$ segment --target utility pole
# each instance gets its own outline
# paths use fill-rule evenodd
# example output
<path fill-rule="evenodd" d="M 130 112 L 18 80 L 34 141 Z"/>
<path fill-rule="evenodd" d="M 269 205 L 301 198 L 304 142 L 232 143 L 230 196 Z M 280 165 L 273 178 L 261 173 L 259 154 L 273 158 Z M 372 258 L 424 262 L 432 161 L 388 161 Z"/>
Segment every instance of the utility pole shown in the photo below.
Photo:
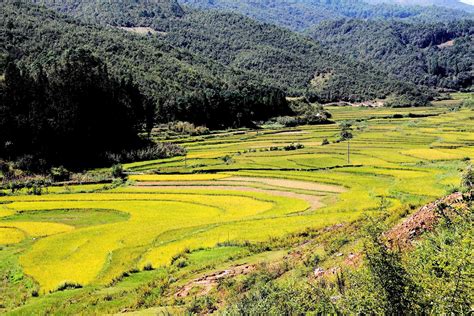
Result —
<path fill-rule="evenodd" d="M 348 139 L 347 145 L 348 143 L 347 152 L 347 163 L 350 164 L 350 139 Z"/>
<path fill-rule="evenodd" d="M 350 164 L 350 141 L 353 137 L 352 131 L 352 127 L 351 123 L 347 122 L 343 122 L 340 126 L 341 130 L 340 132 L 341 140 L 346 141 L 347 141 L 347 164 Z"/>

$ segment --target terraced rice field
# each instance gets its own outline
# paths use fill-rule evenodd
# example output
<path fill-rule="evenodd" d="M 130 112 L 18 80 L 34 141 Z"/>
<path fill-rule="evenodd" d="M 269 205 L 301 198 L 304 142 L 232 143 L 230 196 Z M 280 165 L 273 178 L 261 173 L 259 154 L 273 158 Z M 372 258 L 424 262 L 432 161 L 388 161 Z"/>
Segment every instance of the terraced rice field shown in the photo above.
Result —
<path fill-rule="evenodd" d="M 46 294 L 66 283 L 97 287 L 112 285 L 126 271 L 169 265 L 177 254 L 202 248 L 219 251 L 215 246 L 224 243 L 259 242 L 312 228 L 321 228 L 335 224 L 353 221 L 370 212 L 389 211 L 409 205 L 420 205 L 443 195 L 459 186 L 459 171 L 468 159 L 474 159 L 474 111 L 467 109 L 451 111 L 444 107 L 402 110 L 382 109 L 332 108 L 335 120 L 357 119 L 348 159 L 346 142 L 337 142 L 339 131 L 338 125 L 306 126 L 288 129 L 234 132 L 184 138 L 177 140 L 189 150 L 187 157 L 135 163 L 124 166 L 132 173 L 130 185 L 93 193 L 79 193 L 73 190 L 52 192 L 41 196 L 16 195 L 0 197 L 0 243 L 9 249 L 20 248 L 16 256 L 21 270 L 39 284 L 40 294 Z M 282 147 L 293 143 L 301 143 L 305 148 L 293 151 L 269 150 L 273 147 Z M 435 115 L 427 117 L 388 118 L 393 115 L 408 112 Z M 326 137 L 331 143 L 325 146 L 321 144 Z"/>

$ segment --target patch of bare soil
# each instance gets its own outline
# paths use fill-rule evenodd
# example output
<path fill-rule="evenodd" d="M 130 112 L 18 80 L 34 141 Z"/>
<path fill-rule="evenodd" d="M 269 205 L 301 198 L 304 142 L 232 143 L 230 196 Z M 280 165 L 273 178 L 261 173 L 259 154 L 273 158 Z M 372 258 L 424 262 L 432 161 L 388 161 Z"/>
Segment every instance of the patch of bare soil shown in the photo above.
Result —
<path fill-rule="evenodd" d="M 197 293 L 193 290 L 193 295 L 201 296 L 207 294 L 214 288 L 218 285 L 219 281 L 224 279 L 229 278 L 235 277 L 239 275 L 246 275 L 255 270 L 255 265 L 243 264 L 245 265 L 240 265 L 229 268 L 229 269 L 220 271 L 205 275 L 191 281 L 179 289 L 179 290 L 175 295 L 176 298 L 183 298 L 188 296 L 192 290 L 197 289 Z"/>
<path fill-rule="evenodd" d="M 159 32 L 149 27 L 119 27 L 120 29 L 133 33 L 141 35 L 154 34 L 158 34 Z"/>
<path fill-rule="evenodd" d="M 468 207 L 461 193 L 454 193 L 452 194 L 437 200 L 422 207 L 415 213 L 399 224 L 390 230 L 385 235 L 388 243 L 391 248 L 399 247 L 401 249 L 405 249 L 410 248 L 414 240 L 424 232 L 432 230 L 439 220 L 441 215 L 440 214 L 439 209 L 448 206 L 447 211 L 449 214 L 449 208 L 460 208 L 464 209 Z"/>
<path fill-rule="evenodd" d="M 454 46 L 455 42 L 454 40 L 450 40 L 448 41 L 447 41 L 438 45 L 437 46 L 437 47 L 442 49 L 443 48 L 451 47 Z"/>

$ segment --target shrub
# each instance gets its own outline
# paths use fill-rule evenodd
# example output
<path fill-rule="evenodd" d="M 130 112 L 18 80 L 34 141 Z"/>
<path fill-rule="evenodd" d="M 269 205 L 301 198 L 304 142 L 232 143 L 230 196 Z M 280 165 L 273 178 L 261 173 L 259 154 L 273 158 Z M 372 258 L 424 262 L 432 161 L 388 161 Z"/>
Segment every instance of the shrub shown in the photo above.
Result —
<path fill-rule="evenodd" d="M 154 270 L 154 269 L 151 263 L 147 263 L 144 267 L 143 270 L 146 271 L 150 271 Z"/>
<path fill-rule="evenodd" d="M 176 156 L 184 156 L 187 152 L 185 148 L 176 144 L 168 143 L 159 143 L 154 145 L 139 149 L 127 151 L 124 151 L 120 153 L 106 153 L 105 159 L 110 163 L 124 163 L 131 162 L 152 160 L 175 157 Z"/>
<path fill-rule="evenodd" d="M 32 155 L 24 155 L 17 159 L 14 164 L 14 167 L 21 170 L 39 173 L 47 172 L 50 165 L 43 159 L 41 159 Z"/>
<path fill-rule="evenodd" d="M 195 297 L 191 303 L 188 307 L 187 310 L 191 315 L 198 314 L 210 314 L 215 311 L 217 310 L 215 299 L 211 297 L 207 296 L 202 296 L 200 297 Z"/>
<path fill-rule="evenodd" d="M 184 268 L 184 267 L 188 266 L 188 263 L 186 258 L 185 257 L 181 257 L 178 259 L 173 263 L 177 266 L 176 267 L 180 268 Z"/>
<path fill-rule="evenodd" d="M 429 303 L 430 310 L 426 310 L 426 314 L 439 315 L 462 315 L 469 314 L 472 310 L 472 294 L 474 290 L 474 285 L 472 281 L 472 254 L 473 250 L 472 233 L 473 228 L 472 221 L 472 213 L 454 217 L 448 221 L 442 220 L 440 224 L 433 232 L 429 232 L 417 245 L 416 249 L 409 253 L 407 263 L 414 280 L 422 290 L 424 301 Z"/>
<path fill-rule="evenodd" d="M 56 290 L 58 291 L 62 291 L 72 289 L 76 289 L 84 287 L 81 284 L 73 282 L 66 282 L 58 286 Z"/>
<path fill-rule="evenodd" d="M 330 254 L 333 254 L 340 250 L 339 249 L 351 241 L 345 236 L 335 235 L 337 236 L 335 236 L 329 240 L 325 246 L 325 250 Z"/>
<path fill-rule="evenodd" d="M 280 117 L 276 117 L 275 120 L 276 123 L 282 125 L 286 127 L 293 127 L 297 126 L 299 122 L 297 118 L 289 116 L 282 116 Z"/>
<path fill-rule="evenodd" d="M 316 267 L 319 263 L 321 261 L 319 255 L 317 254 L 311 254 L 306 258 L 305 258 L 304 262 L 303 262 L 305 266 L 306 266 L 313 269 L 316 268 Z"/>
<path fill-rule="evenodd" d="M 402 262 L 400 253 L 388 249 L 382 238 L 383 227 L 374 221 L 369 219 L 371 225 L 367 225 L 367 231 L 368 237 L 364 246 L 364 250 L 367 260 L 367 265 L 371 278 L 374 283 L 374 287 L 383 293 L 386 301 L 382 303 L 385 315 L 395 315 L 402 311 L 413 311 L 416 315 L 418 294 L 418 289 L 411 278 Z"/>
<path fill-rule="evenodd" d="M 233 161 L 232 156 L 228 155 L 225 156 L 221 158 L 225 164 L 229 165 L 230 164 L 234 162 L 234 159 Z"/>
<path fill-rule="evenodd" d="M 474 98 L 470 98 L 465 100 L 464 100 L 462 104 L 463 107 L 472 108 L 474 108 Z"/>
<path fill-rule="evenodd" d="M 33 195 L 42 195 L 43 191 L 43 185 L 40 184 L 36 182 L 32 182 L 28 187 L 28 194 Z"/>
<path fill-rule="evenodd" d="M 323 140 L 321 145 L 323 146 L 331 144 L 330 143 L 328 139 L 326 138 L 324 139 Z"/>
<path fill-rule="evenodd" d="M 326 124 L 330 123 L 330 119 L 332 115 L 321 106 L 311 106 L 305 111 L 303 115 L 299 117 L 300 124 L 314 125 L 321 124 Z"/>
<path fill-rule="evenodd" d="M 249 292 L 245 293 L 239 301 L 230 305 L 227 309 L 223 311 L 222 315 L 325 315 L 338 315 L 337 311 L 325 289 L 317 285 L 311 286 L 309 284 L 290 282 L 281 283 L 273 282 L 268 279 L 261 279 L 251 286 Z"/>
<path fill-rule="evenodd" d="M 469 164 L 469 165 L 466 169 L 462 175 L 462 177 L 461 186 L 467 190 L 470 190 L 474 189 L 474 171 L 471 164 Z"/>
<path fill-rule="evenodd" d="M 111 171 L 111 176 L 114 178 L 121 179 L 125 179 L 127 176 L 124 171 L 123 166 L 120 164 L 116 164 L 112 166 Z"/>
<path fill-rule="evenodd" d="M 68 181 L 70 179 L 71 175 L 70 171 L 68 171 L 65 167 L 61 166 L 59 167 L 55 167 L 51 168 L 50 173 L 50 175 L 53 181 L 56 182 Z"/>
<path fill-rule="evenodd" d="M 196 126 L 193 124 L 188 122 L 178 121 L 174 121 L 176 122 L 171 122 L 167 125 L 168 130 L 172 131 L 178 134 L 190 135 L 193 136 L 206 135 L 210 133 L 210 131 L 207 127 L 203 126 Z"/>
<path fill-rule="evenodd" d="M 292 143 L 292 144 L 285 146 L 284 149 L 286 151 L 292 151 L 302 149 L 304 148 L 304 145 L 299 143 L 295 144 Z"/>

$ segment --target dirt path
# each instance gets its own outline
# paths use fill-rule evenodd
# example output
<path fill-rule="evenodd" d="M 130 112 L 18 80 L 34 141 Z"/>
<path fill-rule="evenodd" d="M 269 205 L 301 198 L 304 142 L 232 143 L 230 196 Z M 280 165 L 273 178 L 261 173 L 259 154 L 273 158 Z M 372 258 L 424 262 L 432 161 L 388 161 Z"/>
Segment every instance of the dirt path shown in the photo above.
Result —
<path fill-rule="evenodd" d="M 252 265 L 245 264 L 232 267 L 228 269 L 212 273 L 193 280 L 188 283 L 179 289 L 179 290 L 175 295 L 176 298 L 180 298 L 187 297 L 193 289 L 197 288 L 199 289 L 197 293 L 192 294 L 200 296 L 208 294 L 213 288 L 217 286 L 219 281 L 226 278 L 234 277 L 240 275 L 244 275 L 248 274 L 254 270 L 256 266 Z"/>

